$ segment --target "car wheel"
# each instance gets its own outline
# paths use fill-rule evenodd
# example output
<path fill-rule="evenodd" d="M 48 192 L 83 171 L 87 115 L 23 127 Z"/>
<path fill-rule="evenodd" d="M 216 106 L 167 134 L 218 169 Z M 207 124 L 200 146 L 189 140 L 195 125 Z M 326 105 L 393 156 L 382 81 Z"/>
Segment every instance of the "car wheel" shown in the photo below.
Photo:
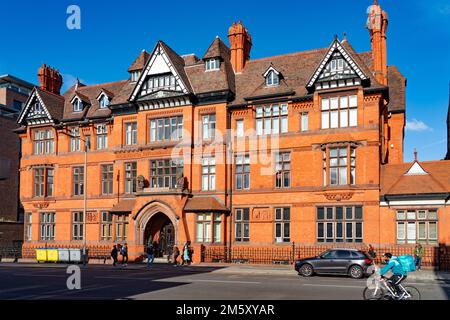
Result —
<path fill-rule="evenodd" d="M 363 274 L 363 270 L 360 266 L 356 265 L 354 265 L 349 268 L 349 276 L 355 279 L 359 279 L 363 277 L 364 273 Z"/>
<path fill-rule="evenodd" d="M 313 275 L 314 271 L 312 266 L 309 264 L 306 264 L 302 265 L 299 271 L 299 274 L 305 277 L 309 277 Z"/>

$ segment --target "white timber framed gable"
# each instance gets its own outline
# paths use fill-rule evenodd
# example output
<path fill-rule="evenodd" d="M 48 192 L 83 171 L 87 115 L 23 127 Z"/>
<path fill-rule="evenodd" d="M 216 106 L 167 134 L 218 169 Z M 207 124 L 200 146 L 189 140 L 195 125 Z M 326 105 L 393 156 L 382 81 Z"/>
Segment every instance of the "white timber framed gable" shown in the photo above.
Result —
<path fill-rule="evenodd" d="M 361 82 L 369 79 L 368 75 L 363 72 L 360 66 L 359 66 L 337 38 L 335 38 L 328 50 L 328 51 L 309 81 L 306 87 L 309 89 L 315 89 L 317 90 L 360 85 L 363 83 Z"/>
<path fill-rule="evenodd" d="M 31 94 L 23 110 L 18 119 L 17 123 L 24 125 L 25 124 L 29 125 L 48 124 L 53 124 L 54 121 L 50 114 L 41 97 L 36 89 L 34 89 Z"/>
<path fill-rule="evenodd" d="M 165 108 L 190 104 L 190 100 L 188 96 L 190 92 L 187 87 L 163 46 L 158 42 L 151 56 L 143 70 L 131 95 L 129 101 L 138 103 L 140 110 L 145 110 Z"/>

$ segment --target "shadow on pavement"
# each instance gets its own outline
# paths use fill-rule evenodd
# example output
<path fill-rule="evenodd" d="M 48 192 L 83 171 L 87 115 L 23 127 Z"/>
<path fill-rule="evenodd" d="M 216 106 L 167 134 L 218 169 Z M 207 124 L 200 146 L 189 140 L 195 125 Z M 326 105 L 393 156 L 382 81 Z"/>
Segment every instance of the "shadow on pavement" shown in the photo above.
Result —
<path fill-rule="evenodd" d="M 45 299 L 57 300 L 64 299 L 98 299 L 102 300 L 121 299 L 137 295 L 187 285 L 191 282 L 175 281 L 161 281 L 161 279 L 209 273 L 225 267 L 210 267 L 190 266 L 176 267 L 164 264 L 155 264 L 149 269 L 144 266 L 116 267 L 106 265 L 102 266 L 91 265 L 86 267 L 81 267 L 81 290 L 71 290 L 67 288 L 66 281 L 71 274 L 67 274 L 65 266 L 51 267 L 24 267 L 20 266 L 8 267 L 0 266 L 0 299 L 26 300 Z"/>

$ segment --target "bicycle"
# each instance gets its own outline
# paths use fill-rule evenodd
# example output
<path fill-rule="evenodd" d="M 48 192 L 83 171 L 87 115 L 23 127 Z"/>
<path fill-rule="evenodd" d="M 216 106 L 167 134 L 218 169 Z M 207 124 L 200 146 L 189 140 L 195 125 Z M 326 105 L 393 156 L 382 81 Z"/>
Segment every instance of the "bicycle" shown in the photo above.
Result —
<path fill-rule="evenodd" d="M 375 278 L 375 285 L 370 285 L 365 288 L 363 294 L 364 300 L 421 300 L 421 295 L 418 289 L 413 286 L 404 286 L 401 284 L 398 285 L 401 291 L 400 294 L 395 293 L 393 289 L 385 278 L 380 277 L 379 279 Z"/>

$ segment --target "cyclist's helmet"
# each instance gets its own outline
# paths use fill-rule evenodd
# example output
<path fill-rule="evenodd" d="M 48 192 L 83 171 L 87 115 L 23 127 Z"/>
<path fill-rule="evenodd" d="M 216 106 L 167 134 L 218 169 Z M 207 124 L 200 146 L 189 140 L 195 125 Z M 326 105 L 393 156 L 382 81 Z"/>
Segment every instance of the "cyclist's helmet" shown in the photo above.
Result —
<path fill-rule="evenodd" d="M 392 259 L 392 254 L 389 252 L 385 253 L 382 255 L 390 259 L 391 257 Z"/>

